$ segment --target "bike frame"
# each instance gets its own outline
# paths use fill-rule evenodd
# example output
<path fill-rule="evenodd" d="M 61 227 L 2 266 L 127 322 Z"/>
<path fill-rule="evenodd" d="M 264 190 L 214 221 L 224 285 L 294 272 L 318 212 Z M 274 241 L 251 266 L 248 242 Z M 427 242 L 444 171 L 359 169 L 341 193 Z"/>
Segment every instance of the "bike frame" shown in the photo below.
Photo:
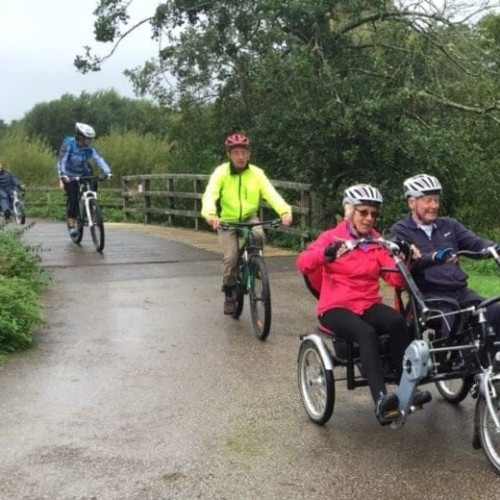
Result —
<path fill-rule="evenodd" d="M 257 255 L 263 258 L 263 251 L 262 246 L 256 243 L 256 236 L 252 229 L 258 226 L 263 226 L 278 227 L 281 223 L 280 219 L 273 219 L 273 220 L 254 222 L 242 223 L 222 223 L 221 228 L 225 230 L 233 230 L 236 232 L 238 249 L 238 263 L 243 262 L 245 267 L 243 275 L 245 279 L 244 284 L 245 294 L 250 290 L 253 285 L 251 281 L 252 278 L 249 269 L 251 257 Z M 242 235 L 243 242 L 241 245 L 239 235 Z"/>
<path fill-rule="evenodd" d="M 18 188 L 16 188 L 13 193 L 12 208 L 17 218 L 22 217 L 23 213 L 19 211 L 19 203 L 23 204 L 23 201 L 19 194 Z"/>
<path fill-rule="evenodd" d="M 97 192 L 91 189 L 90 185 L 91 179 L 100 179 L 92 177 L 93 178 L 80 178 L 77 180 L 81 183 L 80 186 L 80 200 L 79 198 L 80 212 L 82 204 L 83 204 L 87 221 L 89 227 L 93 227 L 94 225 L 90 212 L 89 199 L 97 199 Z M 80 216 L 84 215 L 81 212 Z"/>

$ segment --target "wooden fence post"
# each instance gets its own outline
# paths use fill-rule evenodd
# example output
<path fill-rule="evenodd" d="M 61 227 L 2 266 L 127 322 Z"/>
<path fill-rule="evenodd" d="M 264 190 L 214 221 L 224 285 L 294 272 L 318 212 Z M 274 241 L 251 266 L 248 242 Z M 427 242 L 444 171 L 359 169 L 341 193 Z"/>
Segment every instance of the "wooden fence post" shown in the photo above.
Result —
<path fill-rule="evenodd" d="M 128 218 L 128 211 L 130 207 L 130 200 L 129 191 L 130 185 L 128 180 L 126 179 L 122 179 L 122 186 L 123 208 L 123 214 L 124 222 L 127 222 Z"/>
<path fill-rule="evenodd" d="M 151 222 L 151 211 L 150 213 L 151 205 L 150 184 L 150 180 L 146 178 L 143 182 L 144 199 L 145 203 L 145 223 L 148 224 Z"/>

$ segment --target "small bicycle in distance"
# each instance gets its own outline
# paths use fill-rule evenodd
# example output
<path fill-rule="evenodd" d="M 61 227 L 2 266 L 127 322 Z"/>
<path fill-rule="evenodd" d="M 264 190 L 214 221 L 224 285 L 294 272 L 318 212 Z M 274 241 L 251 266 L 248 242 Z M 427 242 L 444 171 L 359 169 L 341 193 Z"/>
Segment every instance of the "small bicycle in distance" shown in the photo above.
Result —
<path fill-rule="evenodd" d="M 92 187 L 96 183 L 104 180 L 108 177 L 88 176 L 70 178 L 77 181 L 79 185 L 79 195 L 78 212 L 76 220 L 76 233 L 70 235 L 71 240 L 76 244 L 80 243 L 83 237 L 84 226 L 88 226 L 90 231 L 93 243 L 97 252 L 102 252 L 105 244 L 105 236 L 103 219 L 97 198 L 97 191 Z"/>
<path fill-rule="evenodd" d="M 12 208 L 13 214 L 16 222 L 21 225 L 25 224 L 25 218 L 26 220 L 25 211 L 25 206 L 23 200 L 23 195 L 25 190 L 20 188 L 16 188 L 13 193 Z"/>
<path fill-rule="evenodd" d="M 245 295 L 249 296 L 251 316 L 255 335 L 263 342 L 269 335 L 271 323 L 271 294 L 267 268 L 263 256 L 262 243 L 257 235 L 251 230 L 258 226 L 279 227 L 281 223 L 280 219 L 243 223 L 221 223 L 220 227 L 224 230 L 235 230 L 243 239 L 243 244 L 238 240 L 237 284 L 235 288 L 236 311 L 231 315 L 235 320 L 239 318 L 243 309 Z"/>

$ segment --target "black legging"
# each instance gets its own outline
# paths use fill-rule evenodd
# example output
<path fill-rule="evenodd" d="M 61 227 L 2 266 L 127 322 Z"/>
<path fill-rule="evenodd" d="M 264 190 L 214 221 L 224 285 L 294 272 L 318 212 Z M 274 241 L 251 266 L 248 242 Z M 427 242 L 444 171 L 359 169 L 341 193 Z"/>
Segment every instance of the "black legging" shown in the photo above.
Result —
<path fill-rule="evenodd" d="M 406 348 L 410 342 L 410 337 L 407 327 L 405 318 L 394 309 L 384 304 L 377 304 L 366 310 L 363 315 L 358 315 L 347 309 L 339 308 L 331 309 L 319 317 L 320 323 L 338 336 L 359 343 L 361 363 L 367 378 L 373 400 L 377 401 L 381 394 L 386 394 L 382 365 L 379 355 L 379 347 L 378 336 L 389 333 L 391 355 L 395 366 L 397 381 L 401 377 L 403 356 Z"/>

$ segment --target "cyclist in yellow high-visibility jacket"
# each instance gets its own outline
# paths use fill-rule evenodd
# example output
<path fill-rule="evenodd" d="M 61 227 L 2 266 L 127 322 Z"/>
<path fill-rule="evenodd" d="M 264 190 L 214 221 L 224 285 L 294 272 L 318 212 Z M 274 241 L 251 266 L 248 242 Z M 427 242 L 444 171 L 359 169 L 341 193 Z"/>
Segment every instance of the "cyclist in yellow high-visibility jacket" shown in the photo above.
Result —
<path fill-rule="evenodd" d="M 222 268 L 223 288 L 225 294 L 224 309 L 224 314 L 233 314 L 236 306 L 233 296 L 233 291 L 237 281 L 237 236 L 235 231 L 224 231 L 219 228 L 221 222 L 253 222 L 258 221 L 257 213 L 262 199 L 266 200 L 280 217 L 283 224 L 290 227 L 292 220 L 292 209 L 283 199 L 273 186 L 262 169 L 249 163 L 250 157 L 250 142 L 247 136 L 235 134 L 228 137 L 225 142 L 225 148 L 229 161 L 217 167 L 211 175 L 202 199 L 202 215 L 213 229 L 218 231 L 219 239 L 223 252 Z M 253 229 L 263 239 L 264 235 L 262 227 Z"/>

